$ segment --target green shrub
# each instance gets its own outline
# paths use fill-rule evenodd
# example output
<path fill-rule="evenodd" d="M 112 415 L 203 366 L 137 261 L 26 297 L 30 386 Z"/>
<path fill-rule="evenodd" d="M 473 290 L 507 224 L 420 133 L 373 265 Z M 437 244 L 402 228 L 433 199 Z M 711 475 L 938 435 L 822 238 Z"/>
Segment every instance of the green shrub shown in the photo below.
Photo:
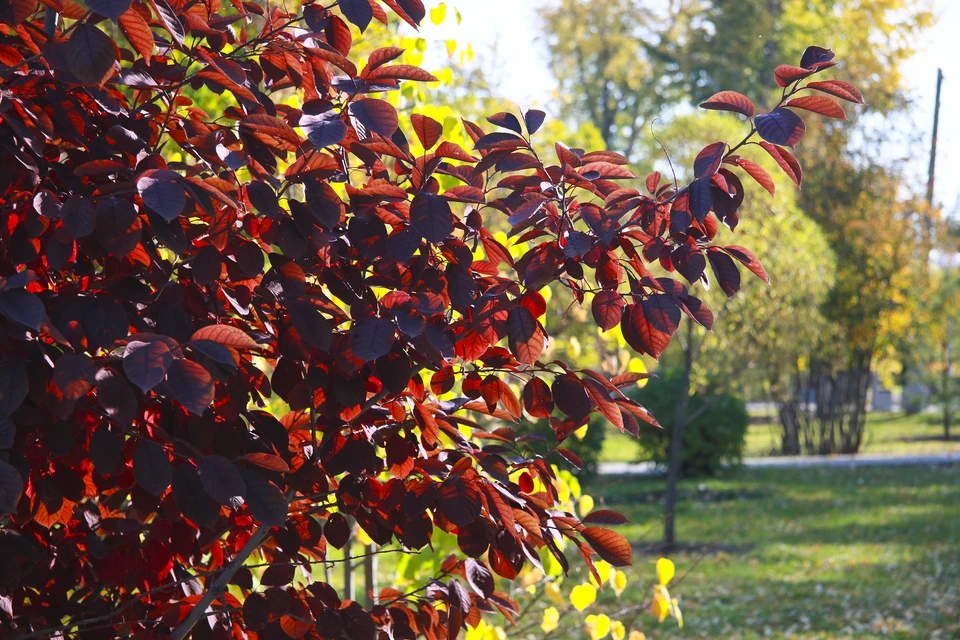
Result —
<path fill-rule="evenodd" d="M 682 471 L 685 476 L 714 475 L 724 463 L 737 465 L 742 459 L 749 419 L 744 401 L 730 394 L 709 389 L 691 397 L 688 402 L 687 415 L 699 414 L 692 422 L 684 426 L 682 433 Z M 670 437 L 683 386 L 682 371 L 670 370 L 650 379 L 647 385 L 628 394 L 643 405 L 656 416 L 663 429 L 641 428 L 639 438 L 642 460 L 650 460 L 665 466 L 669 459 Z"/>

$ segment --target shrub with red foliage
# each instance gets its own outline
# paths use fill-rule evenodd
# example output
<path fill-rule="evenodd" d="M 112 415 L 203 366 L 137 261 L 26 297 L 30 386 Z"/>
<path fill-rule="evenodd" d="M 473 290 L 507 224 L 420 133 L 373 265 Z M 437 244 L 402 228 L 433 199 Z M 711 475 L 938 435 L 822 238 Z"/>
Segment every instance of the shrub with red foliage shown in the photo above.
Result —
<path fill-rule="evenodd" d="M 373 97 L 406 81 L 434 81 L 429 72 L 398 62 L 403 50 L 382 47 L 360 64 L 350 60 L 351 29 L 394 15 L 416 28 L 425 13 L 419 0 L 341 0 L 330 7 L 308 3 L 301 14 L 245 1 L 115 0 L 4 0 L 0 8 L 0 356 L 0 628 L 5 638 L 49 637 L 59 631 L 85 638 L 297 638 L 452 638 L 487 611 L 515 617 L 518 606 L 496 588 L 495 575 L 511 580 L 544 546 L 567 568 L 560 538 L 592 568 L 594 555 L 620 566 L 631 561 L 631 548 L 621 534 L 561 510 L 548 456 L 577 457 L 560 445 L 536 456 L 510 426 L 487 432 L 470 415 L 520 421 L 523 412 L 551 421 L 560 442 L 597 412 L 631 434 L 655 419 L 620 391 L 638 375 L 607 376 L 539 360 L 548 339 L 541 288 L 566 286 L 581 303 L 591 296 L 594 318 L 604 330 L 618 325 L 634 350 L 658 357 L 685 315 L 709 329 L 712 313 L 679 280 L 650 274 L 651 261 L 693 283 L 712 278 L 730 296 L 740 288 L 739 262 L 764 279 L 767 275 L 748 249 L 713 244 L 719 223 L 734 228 L 744 193 L 737 166 L 772 191 L 772 180 L 760 166 L 734 154 L 755 136 L 798 185 L 801 171 L 788 150 L 805 132 L 793 107 L 842 116 L 832 97 L 795 97 L 801 80 L 832 65 L 832 52 L 811 47 L 799 67 L 778 67 L 784 97 L 771 113 L 756 115 L 749 98 L 723 91 L 702 106 L 742 113 L 753 127 L 743 143 L 710 145 L 698 156 L 691 184 L 675 185 L 649 175 L 645 193 L 620 184 L 635 177 L 620 154 L 556 146 L 556 161 L 539 157 L 529 142 L 545 118 L 540 111 L 490 116 L 491 131 L 464 121 L 473 150 L 445 140 L 442 125 L 416 113 L 403 125 L 390 103 Z M 411 594 L 387 588 L 369 611 L 301 571 L 347 542 L 351 526 L 359 526 L 377 543 L 423 549 L 436 528 L 456 534 L 465 559 L 448 558 L 439 576 Z M 183 92 L 203 86 L 236 99 L 221 114 L 204 114 Z M 512 237 L 532 248 L 516 261 L 484 223 L 507 219 Z M 857 90 L 840 81 L 811 83 L 820 92 L 859 102 Z M 293 409 L 279 420 L 263 408 L 274 393 Z M 188 162 L 165 162 L 164 146 L 178 145 Z M 302 110 L 276 101 L 291 89 L 302 97 Z M 424 151 L 413 152 L 403 129 L 413 132 Z M 520 398 L 506 382 L 524 381 Z"/>

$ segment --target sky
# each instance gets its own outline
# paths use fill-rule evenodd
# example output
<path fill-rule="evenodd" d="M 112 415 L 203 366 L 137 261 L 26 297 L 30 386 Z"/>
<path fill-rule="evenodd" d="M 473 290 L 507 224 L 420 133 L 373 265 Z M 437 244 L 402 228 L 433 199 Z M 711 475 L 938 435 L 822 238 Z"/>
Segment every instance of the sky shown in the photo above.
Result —
<path fill-rule="evenodd" d="M 453 38 L 461 42 L 471 42 L 489 79 L 496 83 L 499 95 L 523 108 L 539 107 L 549 111 L 555 83 L 548 67 L 546 48 L 540 36 L 536 10 L 544 0 L 447 0 L 448 7 L 457 7 L 462 17 L 459 27 L 451 20 L 438 27 L 426 21 L 422 34 L 435 48 L 428 53 L 438 60 L 445 55 L 441 39 Z M 912 144 L 903 143 L 901 156 L 909 156 L 909 173 L 923 185 L 926 181 L 929 148 L 932 129 L 937 66 L 942 67 L 945 78 L 942 86 L 935 189 L 935 202 L 943 206 L 945 211 L 960 216 L 960 103 L 960 0 L 932 0 L 937 21 L 917 45 L 918 53 L 906 63 L 904 73 L 914 102 L 903 128 L 913 131 L 916 138 Z M 436 2 L 427 2 L 428 8 Z"/>

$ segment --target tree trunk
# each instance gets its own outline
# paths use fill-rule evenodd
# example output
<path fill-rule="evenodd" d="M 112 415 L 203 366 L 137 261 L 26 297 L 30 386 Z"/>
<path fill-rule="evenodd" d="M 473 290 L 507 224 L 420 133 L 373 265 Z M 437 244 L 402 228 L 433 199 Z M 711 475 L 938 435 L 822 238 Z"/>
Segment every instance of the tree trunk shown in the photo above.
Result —
<path fill-rule="evenodd" d="M 952 405 L 951 380 L 950 380 L 952 361 L 952 345 L 948 337 L 944 345 L 944 364 L 942 376 L 942 406 L 944 437 L 946 441 L 950 441 L 950 433 L 952 418 Z"/>
<path fill-rule="evenodd" d="M 690 381 L 693 358 L 693 322 L 687 318 L 687 340 L 684 350 L 685 360 L 682 381 L 682 393 L 676 412 L 671 434 L 669 464 L 664 509 L 664 544 L 667 552 L 674 547 L 676 539 L 675 534 L 675 514 L 678 482 L 681 474 L 682 438 L 682 433 L 687 416 L 687 407 L 690 389 Z"/>
<path fill-rule="evenodd" d="M 377 602 L 378 592 L 376 583 L 377 565 L 376 546 L 372 544 L 365 547 L 365 556 L 363 560 L 364 565 L 366 608 L 370 611 Z"/>
<path fill-rule="evenodd" d="M 354 578 L 353 574 L 354 568 L 352 561 L 351 549 L 353 540 L 351 536 L 344 548 L 343 571 L 343 589 L 341 593 L 344 599 L 355 600 Z"/>

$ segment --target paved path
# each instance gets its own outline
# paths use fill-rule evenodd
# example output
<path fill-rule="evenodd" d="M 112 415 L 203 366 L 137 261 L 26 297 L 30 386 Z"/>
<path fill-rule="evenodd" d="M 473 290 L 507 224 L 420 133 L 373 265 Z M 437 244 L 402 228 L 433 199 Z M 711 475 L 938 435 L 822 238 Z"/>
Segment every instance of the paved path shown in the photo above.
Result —
<path fill-rule="evenodd" d="M 745 458 L 742 463 L 749 468 L 804 468 L 888 466 L 960 464 L 960 452 L 948 452 L 950 453 L 915 455 L 881 454 L 837 455 L 829 456 L 794 456 Z M 632 463 L 609 462 L 599 464 L 599 473 L 603 475 L 635 475 L 654 476 L 663 474 L 665 470 L 650 462 Z"/>

